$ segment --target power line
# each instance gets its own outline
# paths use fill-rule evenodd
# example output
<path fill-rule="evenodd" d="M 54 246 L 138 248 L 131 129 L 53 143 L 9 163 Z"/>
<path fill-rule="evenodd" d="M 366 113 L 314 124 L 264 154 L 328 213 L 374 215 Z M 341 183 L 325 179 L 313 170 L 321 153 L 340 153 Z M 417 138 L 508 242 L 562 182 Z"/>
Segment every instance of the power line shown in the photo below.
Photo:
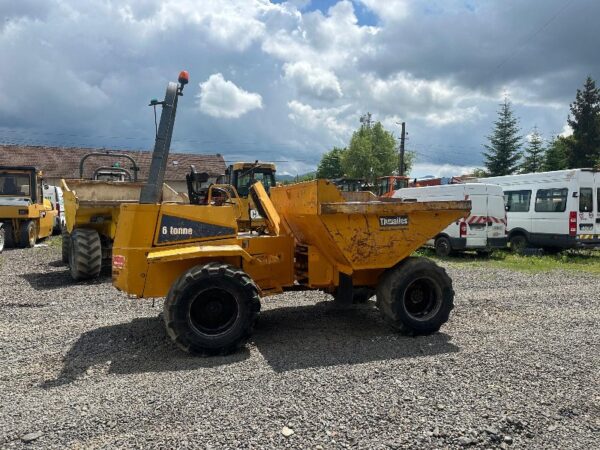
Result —
<path fill-rule="evenodd" d="M 499 69 L 516 55 L 526 43 L 534 38 L 552 23 L 566 8 L 572 4 L 576 0 L 566 0 L 560 8 L 548 19 L 540 26 L 527 36 L 520 41 L 508 56 L 495 67 L 495 71 Z"/>

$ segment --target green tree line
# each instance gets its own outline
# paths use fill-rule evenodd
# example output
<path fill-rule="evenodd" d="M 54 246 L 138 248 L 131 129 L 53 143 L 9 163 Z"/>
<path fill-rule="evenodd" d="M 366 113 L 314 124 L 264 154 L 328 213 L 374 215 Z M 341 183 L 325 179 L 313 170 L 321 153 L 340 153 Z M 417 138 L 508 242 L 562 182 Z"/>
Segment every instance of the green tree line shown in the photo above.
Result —
<path fill-rule="evenodd" d="M 525 173 L 600 166 L 600 91 L 592 78 L 588 77 L 582 89 L 578 89 L 575 100 L 570 106 L 570 112 L 567 122 L 573 132 L 570 136 L 555 136 L 546 146 L 539 130 L 535 126 L 529 137 L 524 149 L 522 149 L 523 141 L 517 119 L 513 113 L 510 101 L 506 97 L 498 111 L 498 117 L 494 124 L 494 128 L 485 146 L 484 157 L 485 170 L 477 170 L 478 176 L 499 176 L 517 173 Z"/>
<path fill-rule="evenodd" d="M 316 176 L 320 178 L 336 179 L 345 177 L 349 178 L 362 179 L 369 183 L 374 183 L 377 177 L 386 176 L 397 173 L 398 165 L 398 153 L 396 149 L 396 141 L 393 134 L 385 129 L 380 122 L 372 123 L 368 120 L 362 122 L 360 127 L 354 131 L 347 147 L 335 147 L 323 155 L 317 169 Z M 414 161 L 414 153 L 405 151 L 405 173 L 409 173 Z"/>

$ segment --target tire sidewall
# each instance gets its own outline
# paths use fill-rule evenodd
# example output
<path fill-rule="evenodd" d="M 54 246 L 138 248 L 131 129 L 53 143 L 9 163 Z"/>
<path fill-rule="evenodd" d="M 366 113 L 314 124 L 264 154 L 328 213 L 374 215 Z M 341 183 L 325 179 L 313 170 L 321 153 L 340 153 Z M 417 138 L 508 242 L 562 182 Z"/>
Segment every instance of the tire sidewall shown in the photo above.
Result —
<path fill-rule="evenodd" d="M 527 238 L 524 236 L 519 234 L 514 236 L 510 239 L 511 249 L 512 252 L 518 253 L 522 252 L 527 246 L 528 245 Z"/>
<path fill-rule="evenodd" d="M 451 246 L 450 241 L 448 238 L 444 237 L 439 237 L 435 242 L 435 251 L 437 256 L 444 257 L 448 257 L 450 254 L 452 250 Z"/>
<path fill-rule="evenodd" d="M 454 294 L 451 283 L 446 275 L 440 270 L 434 271 L 416 267 L 412 270 L 408 270 L 392 281 L 390 294 L 393 300 L 392 311 L 397 318 L 407 327 L 418 333 L 429 333 L 437 331 L 448 319 L 450 313 L 453 308 L 453 300 Z M 403 297 L 410 286 L 418 279 L 427 279 L 431 280 L 439 291 L 439 298 L 437 301 L 441 303 L 434 315 L 425 320 L 417 320 L 407 311 Z"/>
<path fill-rule="evenodd" d="M 202 274 L 190 282 L 179 292 L 177 300 L 172 306 L 173 327 L 176 335 L 184 339 L 181 343 L 193 353 L 197 353 L 203 350 L 210 352 L 225 348 L 242 339 L 249 333 L 248 324 L 251 315 L 255 313 L 251 310 L 253 294 L 249 288 L 243 286 L 236 277 L 226 277 L 221 274 Z M 235 320 L 228 329 L 216 335 L 205 334 L 196 329 L 192 324 L 189 312 L 193 302 L 201 291 L 214 288 L 221 289 L 229 293 L 235 300 L 237 307 L 237 314 Z"/>
<path fill-rule="evenodd" d="M 28 226 L 28 235 L 29 237 L 28 244 L 30 248 L 35 246 L 36 240 L 36 226 L 34 222 L 30 222 Z"/>

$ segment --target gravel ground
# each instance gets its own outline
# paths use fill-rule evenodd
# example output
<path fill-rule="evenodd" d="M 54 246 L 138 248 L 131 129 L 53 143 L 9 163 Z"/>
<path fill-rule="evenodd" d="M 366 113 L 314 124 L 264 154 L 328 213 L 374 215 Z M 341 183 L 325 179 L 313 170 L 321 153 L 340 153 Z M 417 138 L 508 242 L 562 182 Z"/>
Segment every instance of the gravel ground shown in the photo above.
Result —
<path fill-rule="evenodd" d="M 385 326 L 372 302 L 335 314 L 326 307 L 327 296 L 316 292 L 287 294 L 265 299 L 253 341 L 246 349 L 228 357 L 201 359 L 182 354 L 168 340 L 158 317 L 163 302 L 129 299 L 112 288 L 109 278 L 73 285 L 64 267 L 59 264 L 60 251 L 53 242 L 50 246 L 24 250 L 6 250 L 0 257 L 0 448 L 112 448 L 116 447 L 209 448 L 512 448 L 597 448 L 600 437 L 600 307 L 600 277 L 564 272 L 529 274 L 494 269 L 449 267 L 456 291 L 456 307 L 449 322 L 437 335 L 413 338 L 396 335 Z"/>

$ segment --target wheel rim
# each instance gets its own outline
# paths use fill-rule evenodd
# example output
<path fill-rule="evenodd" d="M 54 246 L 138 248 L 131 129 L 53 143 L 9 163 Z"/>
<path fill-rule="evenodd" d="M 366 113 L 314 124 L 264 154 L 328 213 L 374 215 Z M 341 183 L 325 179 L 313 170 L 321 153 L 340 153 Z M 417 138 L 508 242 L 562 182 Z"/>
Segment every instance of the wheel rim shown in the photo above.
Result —
<path fill-rule="evenodd" d="M 447 255 L 449 254 L 449 248 L 450 250 L 449 243 L 445 240 L 440 240 L 438 243 L 438 251 L 440 254 Z"/>
<path fill-rule="evenodd" d="M 414 279 L 404 291 L 402 304 L 406 312 L 413 320 L 424 321 L 429 319 L 437 314 L 442 304 L 442 293 L 438 285 L 433 279 L 426 277 Z"/>
<path fill-rule="evenodd" d="M 29 236 L 29 240 L 30 246 L 36 245 L 35 244 L 35 227 L 32 226 L 28 231 Z"/>
<path fill-rule="evenodd" d="M 210 288 L 198 293 L 190 303 L 189 316 L 189 320 L 192 327 L 199 333 L 213 336 L 226 332 L 233 324 L 237 319 L 239 310 L 235 296 L 227 290 L 219 288 Z"/>

